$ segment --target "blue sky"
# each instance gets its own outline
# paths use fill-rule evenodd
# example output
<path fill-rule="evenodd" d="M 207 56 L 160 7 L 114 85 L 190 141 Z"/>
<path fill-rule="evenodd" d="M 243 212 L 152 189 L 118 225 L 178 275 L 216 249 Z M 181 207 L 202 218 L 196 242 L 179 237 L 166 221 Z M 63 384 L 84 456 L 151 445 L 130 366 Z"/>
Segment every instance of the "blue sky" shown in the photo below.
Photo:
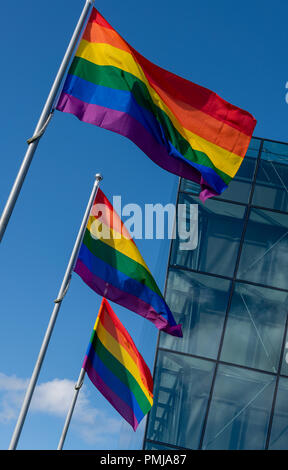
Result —
<path fill-rule="evenodd" d="M 178 179 L 155 165 L 131 142 L 118 135 L 78 121 L 74 116 L 56 112 L 41 141 L 0 247 L 0 449 L 7 449 L 9 444 L 26 388 L 36 360 L 88 199 L 96 172 L 101 172 L 104 178 L 101 187 L 109 199 L 114 195 L 121 195 L 123 204 L 167 203 L 175 201 Z M 237 4 L 227 0 L 194 2 L 181 0 L 176 4 L 170 0 L 147 0 L 138 6 L 134 1 L 98 0 L 95 5 L 103 15 L 139 52 L 158 65 L 216 92 L 223 98 L 252 113 L 258 121 L 254 135 L 282 141 L 288 141 L 288 106 L 285 99 L 288 70 L 286 54 L 288 5 L 285 0 L 243 0 Z M 84 0 L 38 2 L 34 0 L 16 3 L 6 2 L 1 5 L 0 31 L 2 59 L 0 96 L 1 104 L 0 209 L 4 206 L 26 150 L 26 141 L 32 134 L 60 63 L 84 4 Z M 56 449 L 73 389 L 78 376 L 101 299 L 74 274 L 68 293 L 62 305 L 18 445 L 18 449 Z M 85 377 L 65 444 L 64 449 L 124 449 L 141 448 L 144 422 L 135 434 Z M 114 310 L 130 333 L 149 366 L 153 368 L 157 331 L 153 325 L 132 313 L 113 304 Z M 163 290 L 170 240 L 137 240 L 137 245 L 159 285 Z"/>

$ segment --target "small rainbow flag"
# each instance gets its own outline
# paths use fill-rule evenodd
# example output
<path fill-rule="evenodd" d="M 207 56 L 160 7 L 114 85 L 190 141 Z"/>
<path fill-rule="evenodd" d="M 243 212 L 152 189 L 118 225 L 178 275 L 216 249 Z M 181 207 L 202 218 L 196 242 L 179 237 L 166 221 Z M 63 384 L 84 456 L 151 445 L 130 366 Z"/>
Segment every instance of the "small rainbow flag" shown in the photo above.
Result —
<path fill-rule="evenodd" d="M 87 351 L 82 368 L 85 370 L 91 381 L 110 403 L 133 428 L 135 430 L 144 416 L 148 413 L 153 404 L 153 381 L 150 371 L 143 358 L 137 349 L 131 337 L 113 311 L 107 300 L 103 298 Z"/>
<path fill-rule="evenodd" d="M 75 56 L 70 68 L 56 108 L 60 111 L 74 114 L 81 120 L 118 133 L 130 139 L 153 161 L 159 166 L 172 173 L 200 184 L 202 190 L 200 196 L 202 200 L 223 192 L 240 167 L 249 145 L 256 121 L 251 114 L 225 101 L 215 93 L 178 76 L 153 64 L 131 47 L 101 15 L 94 7 Z"/>
<path fill-rule="evenodd" d="M 159 329 L 175 336 L 182 337 L 181 326 L 176 324 L 175 320 L 160 291 L 153 277 L 129 232 L 116 212 L 102 191 L 99 188 L 94 201 L 76 264 L 74 270 L 88 286 L 100 295 L 150 320 Z"/>

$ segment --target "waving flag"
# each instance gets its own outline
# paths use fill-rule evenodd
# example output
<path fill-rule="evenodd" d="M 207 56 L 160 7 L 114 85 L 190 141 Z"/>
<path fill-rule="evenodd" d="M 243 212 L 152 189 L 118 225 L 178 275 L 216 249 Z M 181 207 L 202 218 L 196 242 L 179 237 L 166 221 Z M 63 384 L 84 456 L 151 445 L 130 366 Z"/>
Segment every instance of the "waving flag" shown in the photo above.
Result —
<path fill-rule="evenodd" d="M 96 10 L 94 8 L 71 66 L 61 95 L 57 105 L 58 110 L 74 114 L 81 120 L 118 133 L 130 139 L 156 164 L 170 172 L 201 184 L 202 190 L 200 196 L 202 200 L 223 192 L 240 167 L 247 150 L 256 122 L 251 114 L 225 101 L 215 93 L 154 65 L 129 45 Z"/>
<path fill-rule="evenodd" d="M 120 218 L 102 191 L 98 189 L 88 222 L 82 245 L 74 271 L 79 275 L 88 286 L 100 295 L 146 318 L 155 324 L 157 328 L 175 336 L 182 336 L 181 326 L 177 324 L 140 252 Z"/>
<path fill-rule="evenodd" d="M 84 361 L 83 367 L 91 381 L 112 405 L 135 430 L 142 419 L 148 412 L 153 404 L 153 381 L 150 371 L 143 358 L 137 349 L 131 337 L 118 318 L 105 298 L 103 298 Z"/>

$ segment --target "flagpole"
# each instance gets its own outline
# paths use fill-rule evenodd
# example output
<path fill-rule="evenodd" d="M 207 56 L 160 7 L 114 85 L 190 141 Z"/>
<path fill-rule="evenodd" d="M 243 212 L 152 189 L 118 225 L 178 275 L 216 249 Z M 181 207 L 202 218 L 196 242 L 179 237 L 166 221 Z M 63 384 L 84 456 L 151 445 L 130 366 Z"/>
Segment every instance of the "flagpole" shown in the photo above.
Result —
<path fill-rule="evenodd" d="M 96 174 L 94 184 L 78 234 L 71 255 L 58 295 L 56 300 L 54 301 L 55 305 L 51 315 L 49 323 L 43 341 L 26 393 L 10 444 L 9 450 L 15 450 L 19 439 L 26 416 L 32 397 L 44 358 L 57 317 L 63 299 L 69 287 L 70 282 L 73 270 L 76 263 L 86 228 L 91 209 L 98 190 L 99 184 L 102 179 L 101 174 Z"/>
<path fill-rule="evenodd" d="M 38 144 L 39 140 L 44 133 L 49 122 L 52 116 L 53 110 L 52 108 L 55 103 L 60 86 L 63 79 L 71 58 L 76 46 L 81 32 L 90 11 L 91 4 L 92 6 L 95 0 L 86 0 L 85 4 L 63 59 L 41 114 L 32 138 L 28 140 L 28 148 L 9 196 L 3 211 L 0 221 L 0 243 L 3 237 L 10 218 L 31 163 Z"/>
<path fill-rule="evenodd" d="M 80 389 L 82 387 L 85 376 L 85 369 L 81 368 L 81 369 L 78 380 L 75 386 L 75 390 L 73 398 L 71 403 L 70 408 L 67 414 L 65 423 L 63 429 L 62 434 L 60 438 L 57 450 L 62 450 L 63 446 L 73 413 Z"/>

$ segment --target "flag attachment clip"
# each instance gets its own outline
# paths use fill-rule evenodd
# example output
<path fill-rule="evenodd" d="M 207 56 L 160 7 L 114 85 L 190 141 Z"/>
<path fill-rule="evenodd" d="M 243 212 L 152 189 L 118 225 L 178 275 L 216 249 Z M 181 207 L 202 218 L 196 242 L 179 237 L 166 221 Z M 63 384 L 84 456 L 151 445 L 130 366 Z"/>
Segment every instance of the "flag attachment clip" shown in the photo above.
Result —
<path fill-rule="evenodd" d="M 28 145 L 37 140 L 43 135 L 53 115 L 54 111 L 54 108 L 49 115 L 47 119 L 42 128 L 31 137 L 32 138 L 27 139 L 27 141 Z"/>

